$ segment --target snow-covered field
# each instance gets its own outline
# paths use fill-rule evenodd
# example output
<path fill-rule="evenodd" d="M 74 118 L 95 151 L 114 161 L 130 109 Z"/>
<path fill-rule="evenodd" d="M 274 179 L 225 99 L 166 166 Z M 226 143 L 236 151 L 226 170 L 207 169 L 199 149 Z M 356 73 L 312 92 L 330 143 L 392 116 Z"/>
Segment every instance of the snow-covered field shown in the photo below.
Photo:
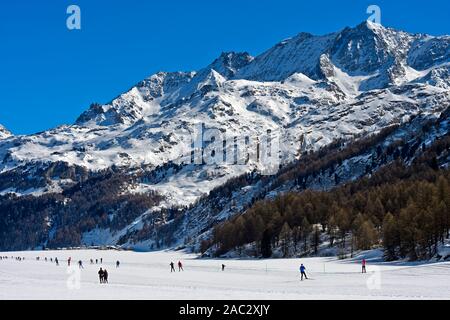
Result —
<path fill-rule="evenodd" d="M 352 260 L 338 260 L 334 258 L 279 259 L 275 260 L 225 260 L 199 259 L 194 255 L 171 251 L 144 253 L 108 250 L 66 250 L 64 251 L 18 252 L 0 253 L 0 256 L 10 257 L 0 261 L 0 299 L 197 299 L 201 300 L 232 299 L 273 299 L 277 300 L 300 299 L 450 299 L 450 263 L 420 264 L 379 262 L 379 256 L 376 251 L 364 254 L 368 261 L 368 274 L 360 274 L 360 256 Z M 97 272 L 101 266 L 107 269 L 109 274 L 109 284 L 99 285 Z M 311 280 L 300 282 L 298 270 L 300 262 L 306 266 Z M 179 260 L 183 261 L 185 272 L 170 273 L 169 264 L 172 260 L 176 264 Z M 77 282 L 78 260 L 83 260 L 84 267 L 79 274 L 81 281 Z M 103 264 L 91 265 L 89 259 L 103 259 Z M 67 269 L 67 257 L 72 257 L 72 269 Z M 61 264 L 57 266 L 48 259 L 57 257 Z M 11 258 L 13 256 L 25 257 L 21 262 Z M 226 264 L 226 270 L 221 272 L 221 263 Z M 116 269 L 115 263 L 118 259 L 122 264 Z M 40 261 L 35 260 L 39 255 Z"/>

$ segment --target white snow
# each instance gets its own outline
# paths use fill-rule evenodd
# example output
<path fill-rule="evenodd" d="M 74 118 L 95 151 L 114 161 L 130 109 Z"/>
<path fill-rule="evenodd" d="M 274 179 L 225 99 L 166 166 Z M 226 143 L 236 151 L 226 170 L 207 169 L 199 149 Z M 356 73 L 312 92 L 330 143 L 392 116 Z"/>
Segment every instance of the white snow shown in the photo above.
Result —
<path fill-rule="evenodd" d="M 334 258 L 279 259 L 275 260 L 221 260 L 215 259 L 201 260 L 195 255 L 169 251 L 142 253 L 125 251 L 85 250 L 63 251 L 38 251 L 0 253 L 0 256 L 10 256 L 9 260 L 0 260 L 0 299 L 172 299 L 220 300 L 225 299 L 273 299 L 278 300 L 301 299 L 450 299 L 450 263 L 440 263 L 418 264 L 401 262 L 393 263 L 379 262 L 379 251 L 367 252 L 353 260 L 338 260 Z M 72 274 L 68 273 L 67 257 L 72 257 L 73 272 L 79 270 L 75 263 L 82 259 L 84 267 L 80 274 L 80 288 L 76 289 L 66 283 L 76 284 Z M 107 268 L 109 275 L 109 284 L 103 285 L 98 284 L 97 273 L 99 267 Z M 170 273 L 169 264 L 172 260 L 176 264 L 179 260 L 183 261 L 185 272 Z M 300 263 L 304 264 L 311 279 L 303 282 L 299 280 L 298 268 Z M 360 274 L 360 262 L 363 256 L 368 260 L 368 274 Z M 59 257 L 60 266 L 44 261 L 44 257 Z M 91 259 L 103 259 L 103 265 L 89 265 Z M 11 256 L 26 257 L 24 261 L 12 260 Z M 115 260 L 122 262 L 120 268 L 115 267 Z M 221 272 L 221 263 L 226 264 L 226 270 Z M 36 261 L 38 255 L 41 259 Z"/>

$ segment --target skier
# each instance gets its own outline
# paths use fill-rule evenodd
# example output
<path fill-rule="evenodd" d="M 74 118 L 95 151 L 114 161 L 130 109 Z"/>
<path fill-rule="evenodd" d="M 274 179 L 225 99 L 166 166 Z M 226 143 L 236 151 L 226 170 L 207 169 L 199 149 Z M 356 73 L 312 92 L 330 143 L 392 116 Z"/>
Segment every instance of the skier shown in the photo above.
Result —
<path fill-rule="evenodd" d="M 91 265 L 95 263 L 94 262 L 93 259 L 90 259 L 90 263 Z"/>
<path fill-rule="evenodd" d="M 68 260 L 68 265 L 70 268 L 71 261 L 71 257 L 69 257 Z"/>
<path fill-rule="evenodd" d="M 173 272 L 177 272 L 176 271 L 174 267 L 174 263 L 172 262 L 170 263 L 171 269 L 171 273 Z"/>
<path fill-rule="evenodd" d="M 180 260 L 178 263 L 179 272 L 184 271 L 183 266 Z"/>
<path fill-rule="evenodd" d="M 100 283 L 103 283 L 104 279 L 104 272 L 101 267 L 100 270 L 98 272 Z"/>
<path fill-rule="evenodd" d="M 116 268 L 119 268 L 120 264 L 120 261 L 117 260 L 116 263 Z"/>
<path fill-rule="evenodd" d="M 225 271 L 225 267 L 226 267 L 223 263 L 222 265 L 222 271 Z"/>
<path fill-rule="evenodd" d="M 362 273 L 366 273 L 366 261 L 364 258 L 362 261 Z"/>
<path fill-rule="evenodd" d="M 101 265 L 103 263 L 103 259 L 101 257 L 100 261 Z"/>
<path fill-rule="evenodd" d="M 80 261 L 79 259 L 78 264 L 80 269 L 84 269 L 81 259 Z"/>
<path fill-rule="evenodd" d="M 306 269 L 304 265 L 302 263 L 300 267 L 301 277 L 301 281 L 303 281 L 303 277 L 305 277 L 305 279 L 309 279 L 308 278 L 306 274 Z"/>
<path fill-rule="evenodd" d="M 95 263 L 98 264 L 98 259 L 97 260 L 96 258 Z"/>
<path fill-rule="evenodd" d="M 106 269 L 104 269 L 104 273 L 103 277 L 104 283 L 108 283 L 108 273 Z"/>
<path fill-rule="evenodd" d="M 57 266 L 59 266 L 59 263 L 58 258 L 55 258 L 56 267 Z"/>

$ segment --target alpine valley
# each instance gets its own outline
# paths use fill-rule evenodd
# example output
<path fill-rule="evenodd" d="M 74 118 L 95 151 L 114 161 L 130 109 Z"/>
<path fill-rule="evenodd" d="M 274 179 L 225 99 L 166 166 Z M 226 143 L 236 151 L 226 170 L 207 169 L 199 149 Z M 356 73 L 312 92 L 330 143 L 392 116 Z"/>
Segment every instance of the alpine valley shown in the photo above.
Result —
<path fill-rule="evenodd" d="M 74 123 L 31 135 L 16 136 L 0 125 L 0 251 L 89 246 L 117 246 L 147 251 L 165 248 L 185 248 L 208 255 L 296 256 L 331 253 L 338 254 L 360 249 L 383 247 L 387 259 L 435 257 L 447 241 L 450 224 L 449 173 L 450 151 L 450 37 L 407 33 L 365 21 L 358 26 L 323 36 L 302 33 L 283 41 L 256 57 L 247 53 L 225 52 L 202 70 L 187 72 L 160 72 L 150 76 L 107 104 L 93 104 Z M 244 137 L 262 137 L 269 132 L 279 137 L 281 161 L 273 175 L 263 174 L 267 169 L 258 156 L 259 148 L 245 147 L 249 153 L 242 163 L 192 163 L 194 129 L 199 126 L 215 130 L 231 138 L 223 143 L 227 154 L 236 150 L 235 141 Z M 421 233 L 409 233 L 413 240 L 398 236 L 409 213 Z M 422 209 L 434 222 L 430 228 L 420 220 Z M 207 140 L 199 146 L 203 153 L 214 140 Z"/>

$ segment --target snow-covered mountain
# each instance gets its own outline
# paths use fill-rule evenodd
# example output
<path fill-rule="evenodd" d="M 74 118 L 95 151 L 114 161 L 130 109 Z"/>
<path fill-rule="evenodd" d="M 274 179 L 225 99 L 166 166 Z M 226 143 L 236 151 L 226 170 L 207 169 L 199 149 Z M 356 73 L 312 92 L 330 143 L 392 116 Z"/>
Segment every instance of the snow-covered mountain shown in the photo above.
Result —
<path fill-rule="evenodd" d="M 160 170 L 174 162 L 182 165 L 179 169 L 166 171 L 156 179 L 143 179 L 122 192 L 131 194 L 155 191 L 164 197 L 159 208 L 193 204 L 212 190 L 232 178 L 249 172 L 266 170 L 265 164 L 258 161 L 256 144 L 244 144 L 250 155 L 243 166 L 228 162 L 218 165 L 198 165 L 190 164 L 196 127 L 219 129 L 222 134 L 227 154 L 235 151 L 234 137 L 255 141 L 269 132 L 280 138 L 282 164 L 290 163 L 306 151 L 319 149 L 336 140 L 367 136 L 391 125 L 404 123 L 418 114 L 438 116 L 450 103 L 450 36 L 439 37 L 398 31 L 365 21 L 358 26 L 320 37 L 304 33 L 283 41 L 254 58 L 247 53 L 225 52 L 204 69 L 191 72 L 160 72 L 149 77 L 107 104 L 94 104 L 78 118 L 74 125 L 64 126 L 29 136 L 16 136 L 0 141 L 0 183 L 3 176 L 9 179 L 0 194 L 14 193 L 18 195 L 59 192 L 79 183 L 77 175 L 56 175 L 42 182 L 39 188 L 33 189 L 20 172 L 42 172 L 52 163 L 61 163 L 93 173 L 110 168 L 128 168 L 129 172 Z M 15 186 L 11 176 L 22 181 Z"/>
<path fill-rule="evenodd" d="M 11 132 L 8 131 L 4 126 L 0 125 L 0 139 L 3 139 L 11 136 L 12 135 Z"/>

